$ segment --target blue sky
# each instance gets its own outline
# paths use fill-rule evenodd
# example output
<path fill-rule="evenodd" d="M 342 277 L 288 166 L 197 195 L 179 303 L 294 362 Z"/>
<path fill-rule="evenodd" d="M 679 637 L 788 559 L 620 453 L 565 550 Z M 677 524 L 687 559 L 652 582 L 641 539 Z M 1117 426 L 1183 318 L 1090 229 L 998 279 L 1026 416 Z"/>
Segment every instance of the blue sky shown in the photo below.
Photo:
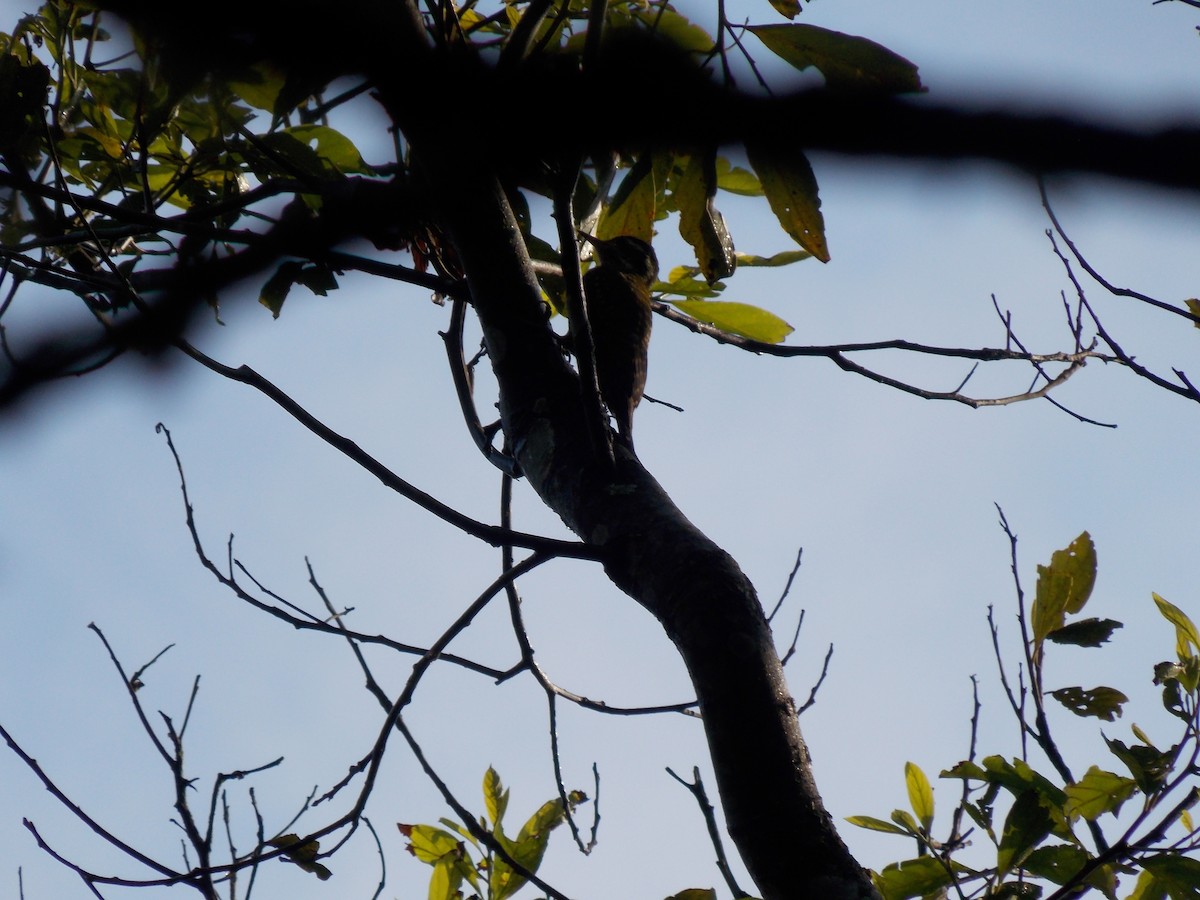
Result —
<path fill-rule="evenodd" d="M 638 415 L 638 452 L 690 518 L 733 554 L 772 604 L 801 545 L 805 561 L 780 620 L 783 644 L 801 607 L 808 613 L 790 676 L 794 693 L 806 697 L 828 643 L 836 653 L 816 706 L 801 719 L 832 814 L 884 816 L 904 803 L 903 764 L 912 759 L 932 775 L 965 755 L 971 674 L 979 675 L 985 705 L 981 749 L 1013 754 L 1017 735 L 1000 701 L 984 614 L 991 603 L 1009 640 L 1015 631 L 1007 541 L 995 522 L 998 502 L 1019 534 L 1024 587 L 1033 588 L 1035 566 L 1087 528 L 1097 543 L 1101 574 L 1089 611 L 1126 622 L 1110 647 L 1051 657 L 1052 684 L 1112 684 L 1131 696 L 1129 712 L 1104 733 L 1126 739 L 1132 720 L 1164 742 L 1172 737 L 1150 682 L 1150 666 L 1170 654 L 1174 635 L 1149 602 L 1152 589 L 1199 618 L 1195 461 L 1200 409 L 1113 369 L 1091 364 L 1056 396 L 1117 430 L 1085 426 L 1042 401 L 979 411 L 904 396 L 815 360 L 768 360 L 740 353 L 658 321 L 647 391 L 686 410 L 644 404 Z M 337 604 L 354 606 L 357 629 L 426 644 L 495 576 L 497 556 L 389 494 L 255 393 L 194 368 L 130 363 L 44 392 L 1 426 L 0 589 L 7 625 L 0 633 L 0 719 L 76 800 L 144 850 L 178 861 L 167 774 L 148 746 L 89 622 L 100 624 L 130 669 L 176 644 L 148 673 L 143 701 L 180 719 L 195 674 L 202 686 L 188 734 L 189 768 L 204 783 L 216 772 L 287 759 L 254 782 L 270 828 L 286 821 L 313 787 L 333 784 L 373 741 L 380 718 L 344 648 L 291 630 L 238 604 L 198 566 L 185 529 L 175 469 L 155 422 L 169 426 L 184 461 L 201 534 L 218 560 L 232 531 L 237 555 L 262 582 L 294 602 L 313 604 L 304 557 Z M 919 166 L 814 157 L 833 261 L 735 277 L 726 296 L 765 305 L 795 325 L 794 344 L 896 338 L 965 345 L 1001 344 L 993 293 L 1031 347 L 1050 351 L 1064 343 L 1060 291 L 1070 289 L 1044 235 L 1047 224 L 1031 179 L 992 165 Z M 873 38 L 918 63 L 932 98 L 1084 112 L 1099 119 L 1154 124 L 1182 111 L 1197 121 L 1197 15 L 1182 4 L 823 0 L 805 8 L 804 21 Z M 433 495 L 481 519 L 496 520 L 498 477 L 479 459 L 458 418 L 439 336 L 448 315 L 422 291 L 348 276 L 329 298 L 294 293 L 277 322 L 247 296 L 225 300 L 225 327 L 199 326 L 194 341 L 225 363 L 251 363 L 319 417 Z M 591 791 L 591 762 L 601 767 L 601 845 L 584 861 L 558 836 L 544 870 L 571 897 L 655 897 L 719 881 L 693 800 L 663 770 L 709 772 L 699 723 L 680 717 L 620 719 L 561 709 L 566 782 Z M 565 687 L 620 706 L 688 699 L 685 671 L 658 626 L 589 564 L 560 562 L 522 581 L 525 614 L 543 667 Z M 435 667 L 409 720 L 462 799 L 480 809 L 478 784 L 489 763 L 512 785 L 514 819 L 553 795 L 541 695 L 525 679 L 496 688 L 485 679 Z M 1074 176 L 1050 183 L 1063 226 L 1109 279 L 1174 303 L 1200 294 L 1198 198 Z M 56 847 L 99 870 L 138 874 L 70 820 L 13 756 L 0 754 L 0 894 L 14 895 L 21 865 L 28 899 L 85 897 L 84 887 L 35 847 L 19 820 L 27 815 Z M 404 854 L 394 823 L 430 821 L 448 813 L 397 740 L 370 810 L 386 848 L 390 897 L 423 897 L 428 871 Z M 1194 330 L 1089 287 L 1099 311 L 1143 362 L 1199 372 Z M 373 847 L 362 835 L 334 860 L 329 884 L 280 865 L 263 874 L 258 897 L 369 897 L 378 877 Z M 766 254 L 789 246 L 763 204 L 721 198 L 740 250 Z M 517 658 L 498 607 L 454 648 L 503 667 Z M 1059 716 L 1071 763 L 1109 765 L 1094 721 Z M 967 367 L 882 357 L 862 360 L 944 390 L 960 382 Z M 846 827 L 843 834 L 865 865 L 880 865 L 910 852 L 904 843 Z M 523 484 L 516 492 L 515 519 L 522 529 L 559 535 L 563 528 Z M 1017 367 L 977 375 L 979 385 L 1000 394 L 1021 390 L 1029 376 Z M 656 243 L 666 268 L 686 261 L 669 222 Z M 377 655 L 378 674 L 398 687 L 409 662 Z M 252 843 L 245 790 L 234 786 L 243 849 Z M 67 301 L 28 291 L 25 308 L 55 314 Z M 739 17 L 775 22 L 767 4 L 746 5 Z M 935 794 L 947 812 L 957 786 L 942 782 Z M 0 2 L 6 23 L 20 4 Z"/>

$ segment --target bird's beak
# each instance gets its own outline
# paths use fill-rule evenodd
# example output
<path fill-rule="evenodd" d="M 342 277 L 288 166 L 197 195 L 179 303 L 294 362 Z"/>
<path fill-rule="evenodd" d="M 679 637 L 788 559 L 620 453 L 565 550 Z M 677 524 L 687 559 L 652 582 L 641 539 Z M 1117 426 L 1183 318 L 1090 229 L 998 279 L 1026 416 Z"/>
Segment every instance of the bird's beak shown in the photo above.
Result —
<path fill-rule="evenodd" d="M 577 231 L 577 235 L 592 246 L 598 248 L 605 242 L 583 231 Z"/>

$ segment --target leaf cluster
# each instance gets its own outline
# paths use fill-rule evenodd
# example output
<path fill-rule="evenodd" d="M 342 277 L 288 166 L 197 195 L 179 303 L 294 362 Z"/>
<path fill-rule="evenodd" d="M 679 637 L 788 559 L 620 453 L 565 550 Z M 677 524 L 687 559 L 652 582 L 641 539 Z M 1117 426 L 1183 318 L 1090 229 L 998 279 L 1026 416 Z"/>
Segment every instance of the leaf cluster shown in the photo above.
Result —
<path fill-rule="evenodd" d="M 485 845 L 463 825 L 445 818 L 439 820 L 444 827 L 418 824 L 398 824 L 399 830 L 409 842 L 408 849 L 415 858 L 433 867 L 428 894 L 430 900 L 461 900 L 464 881 L 472 889 L 471 900 L 505 900 L 518 892 L 528 882 L 521 870 L 535 874 L 543 859 L 552 831 L 565 821 L 567 813 L 560 798 L 545 801 L 523 824 L 515 838 L 511 838 L 504 832 L 503 821 L 509 804 L 509 789 L 504 787 L 497 772 L 490 766 L 483 777 L 483 794 L 487 814 L 479 818 L 479 827 L 492 839 Z M 588 799 L 584 793 L 576 790 L 566 795 L 572 808 Z M 497 853 L 494 847 L 499 847 L 504 853 Z"/>
<path fill-rule="evenodd" d="M 0 148 L 17 192 L 0 194 L 0 230 L 6 255 L 29 269 L 21 274 L 94 296 L 98 284 L 109 287 L 91 307 L 109 312 L 129 306 L 143 283 L 133 276 L 150 261 L 177 266 L 247 255 L 275 227 L 320 218 L 304 238 L 271 247 L 287 256 L 267 278 L 259 299 L 276 316 L 296 283 L 322 295 L 336 287 L 340 266 L 326 258 L 333 242 L 359 234 L 381 249 L 409 251 L 414 274 L 432 268 L 450 280 L 460 275 L 429 202 L 416 199 L 387 211 L 356 203 L 357 216 L 335 221 L 328 200 L 358 190 L 357 182 L 406 185 L 419 194 L 409 147 L 398 130 L 394 159 L 368 164 L 347 131 L 372 97 L 373 79 L 333 52 L 305 61 L 296 21 L 278 22 L 281 37 L 204 58 L 195 51 L 191 22 L 181 12 L 150 17 L 129 4 L 51 0 L 0 38 Z M 714 299 L 738 265 L 787 265 L 811 256 L 829 260 L 815 174 L 799 147 L 784 157 L 747 144 L 750 169 L 732 164 L 712 148 L 626 149 L 567 163 L 555 151 L 508 176 L 510 195 L 532 257 L 558 268 L 561 257 L 529 212 L 535 197 L 551 197 L 565 167 L 583 165 L 576 208 L 589 210 L 576 225 L 603 237 L 628 233 L 650 240 L 658 223 L 677 214 L 680 233 L 693 250 L 696 265 L 676 267 L 659 287 L 665 300 L 700 322 L 743 337 L 778 344 L 792 329 L 780 317 L 746 304 Z M 587 43 L 591 3 L 497 5 L 494 12 L 472 2 L 424 22 L 434 43 L 458 46 L 506 73 L 513 67 L 566 72 L 595 65 Z M 798 70 L 819 71 L 831 88 L 886 94 L 922 90 L 914 65 L 869 40 L 790 22 L 738 29 Z M 605 44 L 620 48 L 624 35 L 653 37 L 639 52 L 669 56 L 679 53 L 732 88 L 735 76 L 728 56 L 735 47 L 753 65 L 743 42 L 723 20 L 717 38 L 664 1 L 649 6 L 631 1 L 605 4 Z M 739 253 L 715 201 L 718 189 L 765 198 L 784 230 L 802 249 L 768 257 Z M 552 272 L 542 276 L 551 303 L 561 305 L 561 283 Z M 129 29 L 100 27 L 110 7 L 127 18 Z M 270 25 L 271 4 L 254 13 L 254 24 Z M 13 250 L 40 251 L 39 263 Z M 286 38 L 301 46 L 279 49 Z M 346 76 L 359 81 L 343 91 Z"/>
<path fill-rule="evenodd" d="M 1103 736 L 1104 745 L 1119 766 L 1117 771 L 1092 763 L 1080 778 L 1072 775 L 1056 744 L 1042 700 L 1048 694 L 1074 714 L 1110 722 L 1120 715 L 1127 697 L 1115 688 L 1074 686 L 1047 691 L 1041 686 L 1048 643 L 1099 648 L 1122 623 L 1098 618 L 1067 620 L 1083 611 L 1095 584 L 1097 554 L 1086 531 L 1038 570 L 1037 591 L 1028 611 L 1016 582 L 1029 686 L 1016 697 L 1000 668 L 1023 735 L 1042 751 L 1053 771 L 1047 775 L 1033 766 L 1026 751 L 1016 758 L 992 755 L 964 760 L 941 772 L 941 779 L 962 783 L 946 837 L 934 838 L 934 791 L 924 772 L 914 762 L 906 764 L 905 779 L 911 811 L 895 810 L 889 819 L 856 815 L 848 820 L 859 827 L 915 839 L 918 856 L 886 866 L 872 877 L 885 899 L 963 897 L 1076 897 L 1096 890 L 1111 900 L 1180 900 L 1200 892 L 1200 865 L 1191 855 L 1200 845 L 1200 832 L 1189 810 L 1200 798 L 1196 777 L 1200 772 L 1200 680 L 1194 676 L 1200 663 L 1200 635 L 1186 613 L 1155 594 L 1156 609 L 1176 630 L 1175 660 L 1153 667 L 1166 709 L 1180 720 L 1180 733 L 1172 745 L 1160 748 L 1137 724 L 1132 726 L 1135 744 Z M 973 834 L 989 848 L 990 864 L 981 866 L 962 859 Z M 1120 816 L 1127 803 L 1137 808 L 1134 813 Z M 1121 885 L 1133 877 L 1133 889 Z"/>

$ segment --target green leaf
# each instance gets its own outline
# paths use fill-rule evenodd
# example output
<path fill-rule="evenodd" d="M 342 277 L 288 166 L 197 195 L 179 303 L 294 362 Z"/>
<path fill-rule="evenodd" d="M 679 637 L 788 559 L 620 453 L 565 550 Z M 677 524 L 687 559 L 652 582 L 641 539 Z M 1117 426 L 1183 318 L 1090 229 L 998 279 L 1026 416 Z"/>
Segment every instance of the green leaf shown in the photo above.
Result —
<path fill-rule="evenodd" d="M 747 169 L 733 166 L 725 157 L 718 157 L 716 161 L 717 175 L 717 185 L 719 189 L 739 195 L 748 196 L 763 196 L 763 191 L 762 185 L 754 173 Z"/>
<path fill-rule="evenodd" d="M 515 841 L 502 840 L 507 851 L 517 863 L 532 872 L 536 872 L 542 861 L 552 830 L 559 826 L 566 818 L 561 800 L 557 798 L 546 802 L 524 823 Z M 527 880 L 517 873 L 502 859 L 494 859 L 489 878 L 491 889 L 491 900 L 505 900 L 521 888 Z M 567 796 L 572 806 L 587 799 L 581 791 L 573 791 Z M 497 828 L 497 838 L 501 836 Z"/>
<path fill-rule="evenodd" d="M 275 132 L 258 137 L 242 151 L 252 170 L 260 179 L 265 180 L 278 175 L 323 178 L 326 172 L 319 153 L 296 135 L 286 132 Z"/>
<path fill-rule="evenodd" d="M 639 162 L 624 177 L 609 206 L 604 209 L 596 228 L 596 238 L 607 239 L 620 235 L 632 235 L 648 242 L 652 240 L 658 197 L 653 166 L 649 160 Z"/>
<path fill-rule="evenodd" d="M 1167 900 L 1166 888 L 1156 880 L 1149 870 L 1143 869 L 1139 875 L 1133 891 L 1125 900 Z"/>
<path fill-rule="evenodd" d="M 737 262 L 739 266 L 752 267 L 782 267 L 805 259 L 812 258 L 812 254 L 804 250 L 790 250 L 780 252 L 768 257 L 737 253 Z"/>
<path fill-rule="evenodd" d="M 408 851 L 422 862 L 432 864 L 448 854 L 463 852 L 462 842 L 453 834 L 433 826 L 404 824 L 398 823 L 397 827 L 409 842 Z"/>
<path fill-rule="evenodd" d="M 1128 697 L 1118 690 L 1102 686 L 1087 690 L 1077 686 L 1058 689 L 1050 692 L 1053 697 L 1076 715 L 1082 717 L 1094 717 L 1111 722 L 1122 713 L 1122 704 L 1128 702 Z"/>
<path fill-rule="evenodd" d="M 261 63 L 244 72 L 241 78 L 229 81 L 228 85 L 234 93 L 252 107 L 268 112 L 274 112 L 277 99 L 286 79 L 285 73 L 275 67 L 265 63 Z"/>
<path fill-rule="evenodd" d="M 891 817 L 892 821 L 901 827 L 908 834 L 912 836 L 918 836 L 922 833 L 917 822 L 909 812 L 897 809 L 892 812 Z"/>
<path fill-rule="evenodd" d="M 887 93 L 923 92 L 917 66 L 898 54 L 868 39 L 810 25 L 779 24 L 748 27 L 771 51 L 799 70 L 814 67 L 821 71 L 828 88 Z"/>
<path fill-rule="evenodd" d="M 670 897 L 665 900 L 716 900 L 717 896 L 715 889 L 687 889 Z"/>
<path fill-rule="evenodd" d="M 635 11 L 633 18 L 665 37 L 676 47 L 692 52 L 706 54 L 712 51 L 716 41 L 705 29 L 689 20 L 669 6 L 664 7 L 650 7 Z"/>
<path fill-rule="evenodd" d="M 1005 820 L 997 856 L 997 866 L 1000 873 L 1005 873 L 1022 864 L 1025 857 L 1050 834 L 1053 824 L 1050 814 L 1042 804 L 1036 791 L 1028 790 L 1017 796 Z"/>
<path fill-rule="evenodd" d="M 429 900 L 457 900 L 456 896 L 462 880 L 462 875 L 452 859 L 441 859 L 434 863 L 427 896 Z"/>
<path fill-rule="evenodd" d="M 1081 817 L 1089 821 L 1094 821 L 1106 812 L 1118 813 L 1122 805 L 1137 789 L 1136 781 L 1103 770 L 1093 765 L 1078 783 L 1066 787 L 1067 801 L 1064 809 L 1071 819 Z"/>
<path fill-rule="evenodd" d="M 794 331 L 792 326 L 774 314 L 760 308 L 746 304 L 727 301 L 679 300 L 668 302 L 688 315 L 728 333 L 772 344 L 778 344 Z"/>
<path fill-rule="evenodd" d="M 368 166 L 355 146 L 346 136 L 330 127 L 322 125 L 300 125 L 287 128 L 281 133 L 291 136 L 304 145 L 314 148 L 317 157 L 336 174 L 372 174 L 372 169 Z"/>
<path fill-rule="evenodd" d="M 761 151 L 753 144 L 746 144 L 746 150 L 751 163 L 761 182 L 770 207 L 783 228 L 799 245 L 823 262 L 828 262 L 830 258 L 825 236 L 817 183 L 810 164 L 801 150 L 795 149 L 785 156 L 766 151 Z"/>
<path fill-rule="evenodd" d="M 921 823 L 926 832 L 931 828 L 934 815 L 934 803 L 933 790 L 925 773 L 914 763 L 908 761 L 905 765 L 905 777 L 906 787 L 911 808 Z"/>
<path fill-rule="evenodd" d="M 1142 859 L 1143 867 L 1151 872 L 1156 882 L 1164 888 L 1171 900 L 1195 900 L 1200 897 L 1200 860 L 1178 854 L 1166 853 L 1159 856 Z"/>
<path fill-rule="evenodd" d="M 297 283 L 304 285 L 313 293 L 319 296 L 327 296 L 328 292 L 338 288 L 338 283 L 332 270 L 326 266 L 321 264 L 304 266 L 298 274 Z"/>
<path fill-rule="evenodd" d="M 987 774 L 987 782 L 999 785 L 1016 797 L 1031 789 L 1042 798 L 1048 807 L 1061 807 L 1066 799 L 1065 792 L 1032 768 L 1024 760 L 1016 759 L 1011 763 L 997 755 L 984 758 L 983 764 Z"/>
<path fill-rule="evenodd" d="M 1066 548 L 1053 552 L 1049 566 L 1038 566 L 1038 580 L 1031 614 L 1034 644 L 1039 647 L 1049 633 L 1063 627 L 1066 613 L 1077 614 L 1089 598 L 1095 582 L 1097 560 L 1094 546 L 1089 534 L 1085 531 Z"/>
<path fill-rule="evenodd" d="M 259 303 L 271 311 L 273 318 L 277 319 L 288 294 L 295 283 L 304 264 L 296 261 L 285 261 L 278 266 L 275 272 L 268 280 L 260 292 Z"/>
<path fill-rule="evenodd" d="M 1105 738 L 1106 742 L 1111 752 L 1126 765 L 1141 791 L 1146 794 L 1153 794 L 1161 787 L 1170 771 L 1173 753 L 1161 751 L 1147 743 L 1140 745 L 1127 746 L 1119 740 Z"/>
<path fill-rule="evenodd" d="M 1177 607 L 1167 601 L 1156 593 L 1152 593 L 1152 597 L 1162 615 L 1176 627 L 1176 651 L 1181 661 L 1187 657 L 1197 655 L 1200 651 L 1200 633 L 1190 618 Z"/>
<path fill-rule="evenodd" d="M 1091 858 L 1089 854 L 1080 847 L 1068 844 L 1060 844 L 1040 847 L 1031 852 L 1022 863 L 1022 867 L 1037 876 L 1057 884 L 1062 885 L 1073 879 Z"/>
<path fill-rule="evenodd" d="M 681 235 L 693 249 L 702 272 L 707 282 L 712 284 L 733 274 L 736 264 L 734 246 L 723 217 L 713 204 L 716 188 L 715 163 L 711 156 L 706 158 L 693 153 L 675 190 L 675 201 L 680 211 L 679 230 Z"/>
<path fill-rule="evenodd" d="M 988 780 L 988 772 L 978 764 L 972 761 L 962 761 L 951 768 L 940 772 L 940 777 L 945 778 L 958 778 L 968 780 L 975 780 L 984 781 Z"/>
<path fill-rule="evenodd" d="M 876 818 L 868 816 L 848 816 L 845 821 L 858 827 L 870 830 L 904 836 L 909 836 L 909 832 L 905 829 L 899 827 L 889 822 Z"/>
<path fill-rule="evenodd" d="M 338 284 L 331 270 L 324 265 L 304 263 L 298 261 L 291 260 L 282 262 L 260 291 L 259 303 L 271 311 L 274 318 L 278 318 L 284 303 L 294 284 L 302 284 L 315 294 L 325 296 L 329 290 L 337 289 Z"/>
<path fill-rule="evenodd" d="M 483 793 L 488 817 L 494 826 L 500 826 L 506 811 L 509 798 L 509 791 L 503 787 L 500 777 L 494 769 L 489 766 L 485 773 L 483 781 Z"/>
<path fill-rule="evenodd" d="M 1123 623 L 1110 619 L 1088 618 L 1058 628 L 1046 634 L 1046 639 L 1059 644 L 1067 644 L 1085 647 L 1098 647 L 1110 640 L 1115 629 L 1123 627 Z"/>
<path fill-rule="evenodd" d="M 699 298 L 704 299 L 718 297 L 725 287 L 723 283 L 710 285 L 705 281 L 695 278 L 700 273 L 697 267 L 689 267 L 681 266 L 671 269 L 668 282 L 658 282 L 652 287 L 652 291 L 682 296 L 686 298 Z"/>
<path fill-rule="evenodd" d="M 948 886 L 953 883 L 952 877 L 943 864 L 928 856 L 887 865 L 882 871 L 872 874 L 873 883 L 886 900 L 907 900 L 907 898 L 923 897 Z"/>

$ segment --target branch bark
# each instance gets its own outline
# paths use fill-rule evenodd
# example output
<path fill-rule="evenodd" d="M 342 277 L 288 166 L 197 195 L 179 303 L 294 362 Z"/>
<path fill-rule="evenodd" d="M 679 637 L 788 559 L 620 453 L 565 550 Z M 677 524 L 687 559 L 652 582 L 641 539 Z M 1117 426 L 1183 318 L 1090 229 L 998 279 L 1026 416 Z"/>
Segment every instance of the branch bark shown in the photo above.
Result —
<path fill-rule="evenodd" d="M 810 760 L 769 628 L 753 587 L 732 558 L 690 523 L 648 471 L 623 447 L 617 447 L 616 467 L 599 457 L 588 437 L 577 377 L 566 363 L 541 310 L 538 286 L 512 210 L 486 160 L 468 156 L 469 148 L 483 145 L 476 135 L 457 133 L 468 125 L 425 130 L 418 123 L 405 128 L 463 267 L 499 385 L 501 419 L 517 460 L 535 491 L 582 540 L 604 550 L 606 571 L 615 584 L 655 616 L 682 655 L 696 691 L 729 830 L 765 900 L 866 898 L 877 896 L 864 870 L 853 860 L 823 806 L 813 778 Z"/>

